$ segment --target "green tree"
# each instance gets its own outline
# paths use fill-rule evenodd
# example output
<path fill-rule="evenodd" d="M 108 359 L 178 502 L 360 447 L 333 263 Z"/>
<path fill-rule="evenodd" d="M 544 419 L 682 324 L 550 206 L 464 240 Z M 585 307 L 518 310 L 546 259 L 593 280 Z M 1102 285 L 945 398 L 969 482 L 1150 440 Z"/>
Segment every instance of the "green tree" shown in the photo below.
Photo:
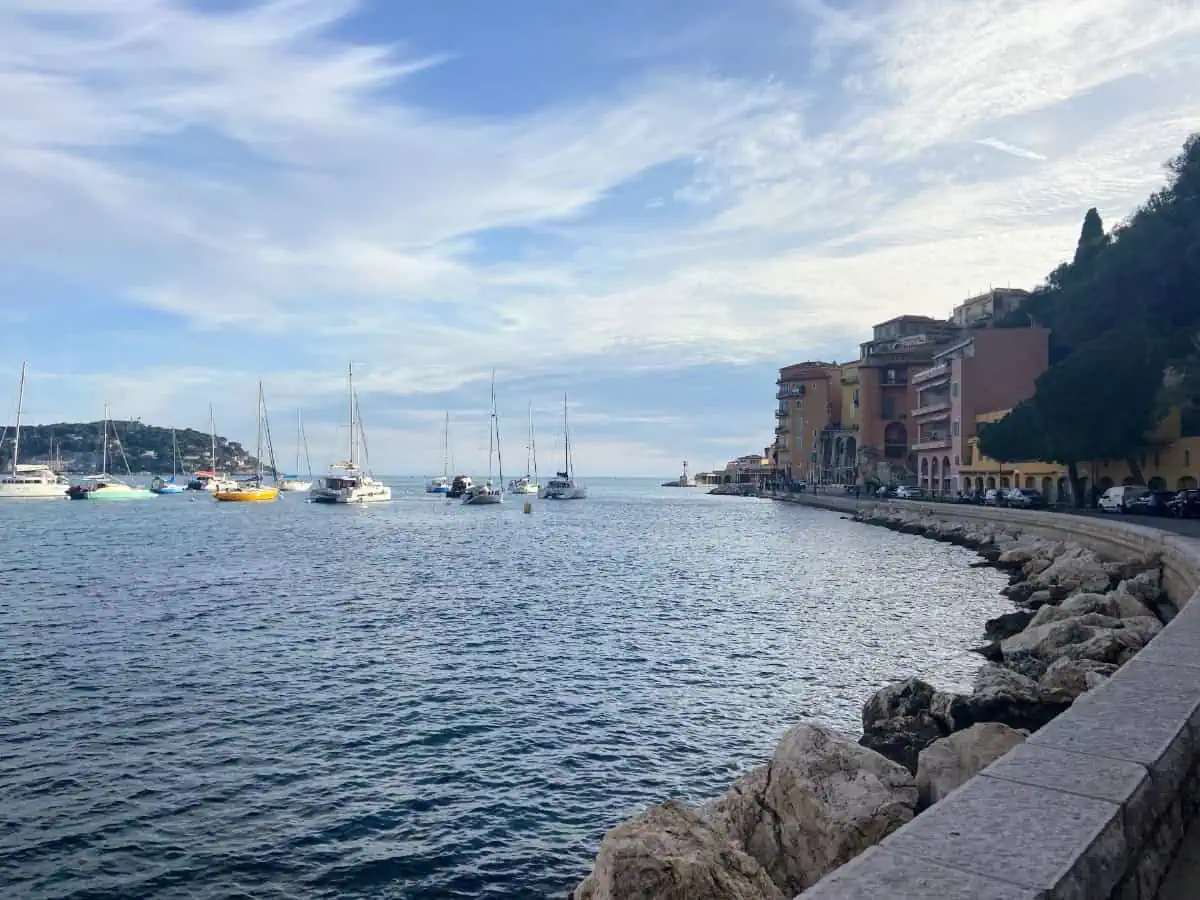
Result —
<path fill-rule="evenodd" d="M 1096 256 L 1099 251 L 1108 244 L 1108 238 L 1104 231 L 1103 223 L 1097 209 L 1094 207 L 1089 209 L 1085 215 L 1073 262 L 1074 266 L 1080 266 Z"/>

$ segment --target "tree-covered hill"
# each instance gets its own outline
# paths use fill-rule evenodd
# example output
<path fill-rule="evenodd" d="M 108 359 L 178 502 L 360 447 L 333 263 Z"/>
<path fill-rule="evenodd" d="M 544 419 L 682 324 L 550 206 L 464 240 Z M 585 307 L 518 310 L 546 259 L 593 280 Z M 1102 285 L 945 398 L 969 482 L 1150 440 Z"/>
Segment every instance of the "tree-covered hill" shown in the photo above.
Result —
<path fill-rule="evenodd" d="M 60 458 L 64 468 L 74 472 L 86 473 L 97 469 L 101 459 L 102 421 L 82 423 L 59 423 L 39 425 L 21 425 L 20 455 L 22 462 L 45 462 Z M 109 469 L 115 473 L 125 470 L 118 449 L 118 440 L 133 472 L 170 473 L 172 468 L 172 429 L 144 424 L 137 420 L 109 422 L 109 453 L 116 456 L 109 463 Z M 211 435 L 192 429 L 180 429 L 174 432 L 179 470 L 189 472 L 211 466 Z M 257 460 L 246 452 L 241 443 L 217 436 L 218 467 L 226 470 L 251 471 L 257 467 Z M 14 427 L 9 425 L 4 428 L 3 445 L 0 449 L 0 468 L 7 468 L 11 461 Z"/>
<path fill-rule="evenodd" d="M 1041 459 L 1066 465 L 1079 502 L 1077 464 L 1093 459 L 1125 459 L 1135 480 L 1142 481 L 1136 456 L 1169 408 L 1181 409 L 1185 435 L 1196 434 L 1200 413 L 1200 134 L 1189 137 L 1179 155 L 1167 163 L 1168 183 L 1108 234 L 1096 209 L 1087 211 L 1074 257 L 1051 272 L 1023 309 L 1002 323 L 1017 326 L 1033 321 L 1051 328 L 1051 367 L 1037 380 L 1035 395 L 1002 420 L 981 430 L 980 441 L 983 453 L 1004 462 Z"/>

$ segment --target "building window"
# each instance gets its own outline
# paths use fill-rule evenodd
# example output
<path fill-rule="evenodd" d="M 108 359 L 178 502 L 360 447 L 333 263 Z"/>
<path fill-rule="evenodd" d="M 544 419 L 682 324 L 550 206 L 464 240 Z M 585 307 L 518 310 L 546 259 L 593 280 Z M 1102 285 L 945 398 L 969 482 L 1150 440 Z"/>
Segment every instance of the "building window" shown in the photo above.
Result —
<path fill-rule="evenodd" d="M 887 419 L 895 419 L 895 398 L 891 396 L 885 396 L 882 400 L 882 418 Z"/>
<path fill-rule="evenodd" d="M 953 430 L 952 432 L 955 437 L 960 436 L 960 424 L 959 420 L 955 420 L 952 426 Z"/>
<path fill-rule="evenodd" d="M 895 369 L 887 369 L 885 375 L 885 383 L 890 384 L 897 384 L 897 375 Z"/>
<path fill-rule="evenodd" d="M 853 392 L 853 407 L 858 408 L 860 403 L 859 396 L 859 390 L 855 389 Z"/>
<path fill-rule="evenodd" d="M 954 458 L 954 465 L 959 467 L 960 463 L 960 459 L 959 455 L 955 455 Z"/>
<path fill-rule="evenodd" d="M 951 393 L 953 397 L 959 397 L 959 383 L 956 381 L 951 383 Z"/>
<path fill-rule="evenodd" d="M 803 408 L 803 401 L 800 399 L 795 399 L 795 407 L 798 411 Z"/>

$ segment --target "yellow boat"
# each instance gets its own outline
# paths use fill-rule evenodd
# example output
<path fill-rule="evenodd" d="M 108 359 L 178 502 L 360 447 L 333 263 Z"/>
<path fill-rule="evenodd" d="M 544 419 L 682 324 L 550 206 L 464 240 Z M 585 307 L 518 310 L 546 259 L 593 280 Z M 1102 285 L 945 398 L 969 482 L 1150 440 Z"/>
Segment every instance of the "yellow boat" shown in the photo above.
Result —
<path fill-rule="evenodd" d="M 275 501 L 279 495 L 279 490 L 276 486 L 254 485 L 249 484 L 235 489 L 215 492 L 214 496 L 217 501 L 242 502 L 268 502 Z"/>
<path fill-rule="evenodd" d="M 266 448 L 270 456 L 271 470 L 277 480 L 277 469 L 270 434 L 261 380 L 258 387 L 258 436 L 256 454 L 258 465 L 257 477 L 229 489 L 215 491 L 214 496 L 217 501 L 235 502 L 272 502 L 279 498 L 279 489 L 277 484 L 271 485 L 264 484 L 263 447 L 263 438 L 266 437 Z"/>

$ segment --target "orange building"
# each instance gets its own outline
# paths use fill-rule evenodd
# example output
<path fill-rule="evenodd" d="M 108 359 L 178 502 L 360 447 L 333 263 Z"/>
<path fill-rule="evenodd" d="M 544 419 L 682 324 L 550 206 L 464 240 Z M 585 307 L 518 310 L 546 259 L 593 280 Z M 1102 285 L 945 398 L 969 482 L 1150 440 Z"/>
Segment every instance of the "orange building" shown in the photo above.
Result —
<path fill-rule="evenodd" d="M 841 369 L 834 363 L 811 361 L 788 366 L 780 370 L 777 382 L 776 439 L 772 455 L 774 466 L 787 481 L 809 481 L 819 477 L 820 463 L 819 450 L 825 430 L 840 421 L 842 406 Z"/>

